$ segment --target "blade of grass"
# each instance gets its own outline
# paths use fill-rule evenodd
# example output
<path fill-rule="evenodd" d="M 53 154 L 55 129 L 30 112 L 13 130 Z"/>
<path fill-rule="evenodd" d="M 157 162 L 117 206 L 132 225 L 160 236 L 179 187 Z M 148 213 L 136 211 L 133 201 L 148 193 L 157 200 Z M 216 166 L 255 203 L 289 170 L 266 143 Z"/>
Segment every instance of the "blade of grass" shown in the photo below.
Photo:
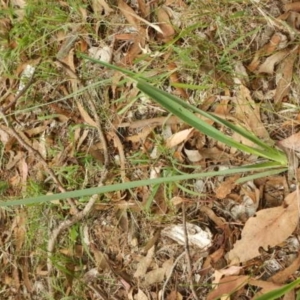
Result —
<path fill-rule="evenodd" d="M 183 121 L 201 131 L 205 134 L 222 142 L 231 147 L 233 147 L 245 152 L 269 159 L 277 162 L 283 166 L 287 166 L 287 157 L 283 152 L 270 146 L 262 141 L 250 132 L 241 127 L 235 125 L 219 117 L 199 109 L 166 92 L 155 87 L 142 80 L 147 80 L 140 75 L 116 66 L 97 60 L 90 58 L 86 55 L 80 54 L 80 56 L 107 67 L 122 72 L 138 82 L 137 87 L 142 91 L 169 111 L 183 120 Z M 255 144 L 263 149 L 259 149 L 241 144 L 232 139 L 205 122 L 195 116 L 192 112 L 197 112 L 203 116 L 231 129 Z"/>
<path fill-rule="evenodd" d="M 175 97 L 148 84 L 146 82 L 138 81 L 137 87 L 146 94 L 155 100 L 170 112 L 177 116 L 186 123 L 202 132 L 208 136 L 213 138 L 231 147 L 238 149 L 247 153 L 252 154 L 276 161 L 282 165 L 286 165 L 286 158 L 285 154 L 270 147 L 263 143 L 264 149 L 259 149 L 247 146 L 238 142 L 224 134 L 214 127 L 210 125 L 196 116 L 182 105 L 180 104 L 181 100 L 176 98 L 176 101 L 172 101 Z M 204 114 L 211 119 L 213 119 L 210 114 Z M 239 134 L 243 131 L 239 130 Z"/>
<path fill-rule="evenodd" d="M 79 197 L 90 196 L 94 194 L 102 194 L 116 191 L 129 189 L 149 185 L 153 185 L 165 183 L 170 183 L 178 181 L 217 176 L 222 176 L 239 173 L 245 173 L 253 171 L 259 171 L 265 169 L 266 165 L 264 163 L 262 164 L 252 165 L 234 168 L 220 171 L 216 171 L 203 173 L 198 173 L 181 175 L 152 179 L 136 181 L 124 183 L 109 185 L 101 187 L 98 187 L 81 190 L 77 190 L 63 193 L 28 198 L 20 200 L 16 200 L 4 202 L 5 201 L 0 201 L 0 207 L 5 207 L 17 205 L 25 205 L 43 203 L 55 200 L 62 200 L 68 198 L 75 198 Z M 273 166 L 269 164 L 269 168 L 275 168 L 278 166 L 273 161 Z"/>

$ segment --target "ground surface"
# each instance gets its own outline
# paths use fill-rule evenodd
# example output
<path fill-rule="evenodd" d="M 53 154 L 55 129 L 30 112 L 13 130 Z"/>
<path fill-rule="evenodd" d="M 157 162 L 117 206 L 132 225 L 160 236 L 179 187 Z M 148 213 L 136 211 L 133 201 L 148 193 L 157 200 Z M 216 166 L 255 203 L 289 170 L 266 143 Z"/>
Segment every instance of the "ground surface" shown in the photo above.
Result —
<path fill-rule="evenodd" d="M 38 1 L 24 0 L 2 1 L 0 5 L 0 91 L 1 114 L 0 133 L 1 149 L 0 190 L 2 203 L 35 196 L 145 179 L 222 170 L 261 161 L 259 157 L 243 153 L 192 129 L 140 92 L 134 82 L 119 72 L 108 69 L 88 59 L 98 59 L 140 74 L 156 86 L 204 110 L 215 114 L 245 128 L 270 145 L 284 149 L 289 159 L 289 171 L 275 175 L 250 179 L 240 185 L 235 182 L 245 174 L 189 180 L 117 191 L 104 194 L 24 206 L 0 207 L 0 299 L 217 299 L 224 294 L 230 294 L 226 299 L 251 299 L 297 279 L 300 264 L 298 218 L 298 163 L 297 152 L 300 148 L 299 135 L 299 37 L 300 3 L 287 1 L 175 0 L 156 1 L 142 0 Z M 242 143 L 247 143 L 221 126 L 211 122 L 217 129 Z M 285 299 L 295 299 L 296 289 L 285 295 Z"/>

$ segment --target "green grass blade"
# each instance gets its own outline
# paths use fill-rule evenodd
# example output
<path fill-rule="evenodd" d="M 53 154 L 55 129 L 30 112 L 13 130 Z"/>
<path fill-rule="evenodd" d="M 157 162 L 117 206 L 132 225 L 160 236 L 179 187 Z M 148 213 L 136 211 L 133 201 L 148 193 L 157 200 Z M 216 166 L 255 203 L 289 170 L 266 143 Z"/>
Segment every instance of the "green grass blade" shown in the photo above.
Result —
<path fill-rule="evenodd" d="M 238 149 L 247 153 L 252 154 L 276 161 L 282 165 L 286 165 L 287 163 L 285 154 L 270 147 L 263 143 L 264 149 L 259 149 L 251 147 L 244 145 L 225 135 L 214 127 L 210 125 L 193 114 L 193 113 L 186 109 L 187 105 L 182 105 L 182 101 L 176 97 L 175 97 L 148 84 L 142 81 L 138 81 L 137 87 L 147 95 L 155 100 L 166 109 L 170 112 L 177 116 L 185 122 L 191 126 L 197 129 L 202 132 L 208 136 L 213 138 L 231 147 Z M 217 119 L 219 122 L 219 118 L 212 117 L 212 115 L 205 113 L 201 111 L 203 116 L 213 119 Z M 239 129 L 239 133 L 244 132 Z M 172 101 L 176 98 L 176 101 Z"/>
<path fill-rule="evenodd" d="M 282 151 L 275 149 L 259 139 L 255 135 L 241 127 L 235 125 L 230 122 L 212 114 L 201 110 L 164 91 L 163 91 L 153 86 L 140 79 L 147 80 L 140 75 L 120 67 L 91 58 L 83 54 L 79 54 L 80 56 L 96 63 L 123 73 L 138 82 L 138 88 L 169 111 L 180 118 L 185 122 L 201 131 L 205 134 L 222 142 L 231 147 L 236 148 L 247 153 L 254 154 L 278 162 L 282 165 L 287 165 L 287 160 L 286 156 Z M 212 126 L 201 120 L 191 113 L 196 112 L 207 118 L 212 120 L 217 123 L 227 127 L 244 137 L 258 146 L 263 149 L 254 148 L 239 143 L 220 132 Z"/>
<path fill-rule="evenodd" d="M 270 176 L 279 174 L 284 172 L 287 171 L 288 168 L 278 168 L 280 169 L 270 170 L 263 172 L 255 173 L 255 174 L 243 177 L 237 180 L 236 183 L 239 184 L 249 181 L 264 177 L 268 177 Z"/>
<path fill-rule="evenodd" d="M 179 175 L 167 177 L 158 178 L 154 179 L 143 180 L 117 184 L 109 185 L 105 186 L 73 191 L 62 193 L 28 198 L 20 200 L 16 200 L 4 202 L 5 201 L 0 201 L 0 207 L 4 207 L 16 205 L 23 205 L 43 203 L 55 200 L 61 200 L 69 198 L 75 198 L 87 196 L 90 196 L 94 194 L 103 194 L 105 193 L 134 188 L 142 186 L 176 182 L 178 181 L 217 176 L 223 176 L 240 173 L 247 173 L 247 172 L 264 170 L 266 166 L 263 162 L 262 164 L 252 165 L 240 167 L 219 171 Z M 269 164 L 269 168 L 275 168 L 279 165 L 273 164 Z"/>

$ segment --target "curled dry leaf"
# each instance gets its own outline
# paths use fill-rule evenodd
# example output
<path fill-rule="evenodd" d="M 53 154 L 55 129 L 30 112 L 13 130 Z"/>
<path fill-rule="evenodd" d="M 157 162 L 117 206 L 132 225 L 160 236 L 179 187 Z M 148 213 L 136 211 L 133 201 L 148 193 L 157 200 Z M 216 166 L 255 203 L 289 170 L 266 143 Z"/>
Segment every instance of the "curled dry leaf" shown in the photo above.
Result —
<path fill-rule="evenodd" d="M 174 37 L 175 33 L 175 31 L 172 25 L 168 14 L 166 10 L 162 7 L 160 7 L 157 11 L 157 18 L 160 25 L 159 26 L 162 32 L 161 37 L 164 42 L 169 42 Z"/>
<path fill-rule="evenodd" d="M 288 50 L 282 50 L 280 51 L 279 51 L 267 58 L 264 63 L 260 65 L 257 72 L 260 73 L 274 74 L 275 65 L 282 61 L 286 56 L 288 54 Z"/>
<path fill-rule="evenodd" d="M 246 223 L 242 232 L 242 238 L 236 242 L 233 249 L 228 254 L 228 259 L 231 261 L 245 262 L 260 255 L 259 249 L 261 248 L 266 249 L 278 245 L 289 237 L 295 229 L 298 223 L 299 214 L 298 207 L 300 198 L 298 189 L 296 191 L 288 195 L 285 199 L 285 206 L 276 207 L 259 211 L 256 215 L 250 218 Z"/>
<path fill-rule="evenodd" d="M 196 246 L 204 250 L 211 246 L 212 240 L 212 235 L 208 228 L 203 229 L 198 226 L 195 225 L 190 223 L 186 223 L 187 232 L 189 244 L 195 246 Z M 184 246 L 185 240 L 184 228 L 182 224 L 177 224 L 179 225 L 171 225 L 169 226 L 164 228 L 161 233 L 162 236 L 167 237 L 174 240 L 178 243 Z"/>

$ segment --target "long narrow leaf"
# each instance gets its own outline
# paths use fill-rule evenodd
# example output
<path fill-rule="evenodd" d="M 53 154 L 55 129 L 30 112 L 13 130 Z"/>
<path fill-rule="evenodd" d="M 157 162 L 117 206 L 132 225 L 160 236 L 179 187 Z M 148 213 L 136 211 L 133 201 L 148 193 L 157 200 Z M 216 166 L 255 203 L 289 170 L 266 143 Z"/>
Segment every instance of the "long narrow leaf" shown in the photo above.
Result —
<path fill-rule="evenodd" d="M 22 205 L 35 204 L 47 202 L 55 200 L 63 200 L 63 199 L 80 197 L 89 196 L 96 194 L 100 194 L 139 187 L 141 186 L 152 185 L 175 182 L 185 180 L 195 179 L 200 178 L 204 178 L 216 176 L 224 176 L 239 173 L 245 173 L 253 171 L 260 171 L 266 168 L 265 164 L 250 165 L 242 167 L 238 167 L 226 170 L 209 172 L 180 175 L 175 176 L 144 180 L 136 181 L 125 183 L 116 184 L 99 187 L 92 188 L 81 190 L 73 191 L 62 193 L 28 198 L 20 200 L 16 200 L 4 202 L 5 201 L 0 201 L 0 207 L 4 207 L 18 205 Z M 269 165 L 269 168 L 276 168 L 278 164 L 274 163 L 273 165 Z"/>
<path fill-rule="evenodd" d="M 169 94 L 154 87 L 147 83 L 142 81 L 138 81 L 137 87 L 146 94 L 158 102 L 170 112 L 177 116 L 185 122 L 191 126 L 197 129 L 202 132 L 208 136 L 213 138 L 227 145 L 238 149 L 242 151 L 276 161 L 282 165 L 286 165 L 286 156 L 282 153 L 278 151 L 264 145 L 268 149 L 259 149 L 247 146 L 238 142 L 224 134 L 215 128 L 204 121 L 200 119 L 182 105 L 181 100 Z M 204 114 L 211 119 L 212 119 L 211 114 Z M 175 98 L 176 98 L 176 101 L 171 101 Z"/>
<path fill-rule="evenodd" d="M 152 86 L 145 81 L 147 80 L 140 75 L 127 70 L 89 57 L 85 55 L 80 54 L 81 56 L 94 62 L 123 73 L 138 82 L 138 88 L 169 111 L 180 118 L 185 122 L 201 131 L 205 134 L 222 142 L 229 146 L 236 148 L 247 153 L 253 154 L 278 162 L 280 165 L 287 166 L 287 157 L 282 151 L 275 149 L 259 139 L 255 135 L 241 127 L 233 124 L 215 115 L 201 110 L 164 91 Z M 196 117 L 190 112 L 197 112 L 203 116 L 231 129 L 263 149 L 254 148 L 239 143 L 220 132 L 217 129 Z"/>

